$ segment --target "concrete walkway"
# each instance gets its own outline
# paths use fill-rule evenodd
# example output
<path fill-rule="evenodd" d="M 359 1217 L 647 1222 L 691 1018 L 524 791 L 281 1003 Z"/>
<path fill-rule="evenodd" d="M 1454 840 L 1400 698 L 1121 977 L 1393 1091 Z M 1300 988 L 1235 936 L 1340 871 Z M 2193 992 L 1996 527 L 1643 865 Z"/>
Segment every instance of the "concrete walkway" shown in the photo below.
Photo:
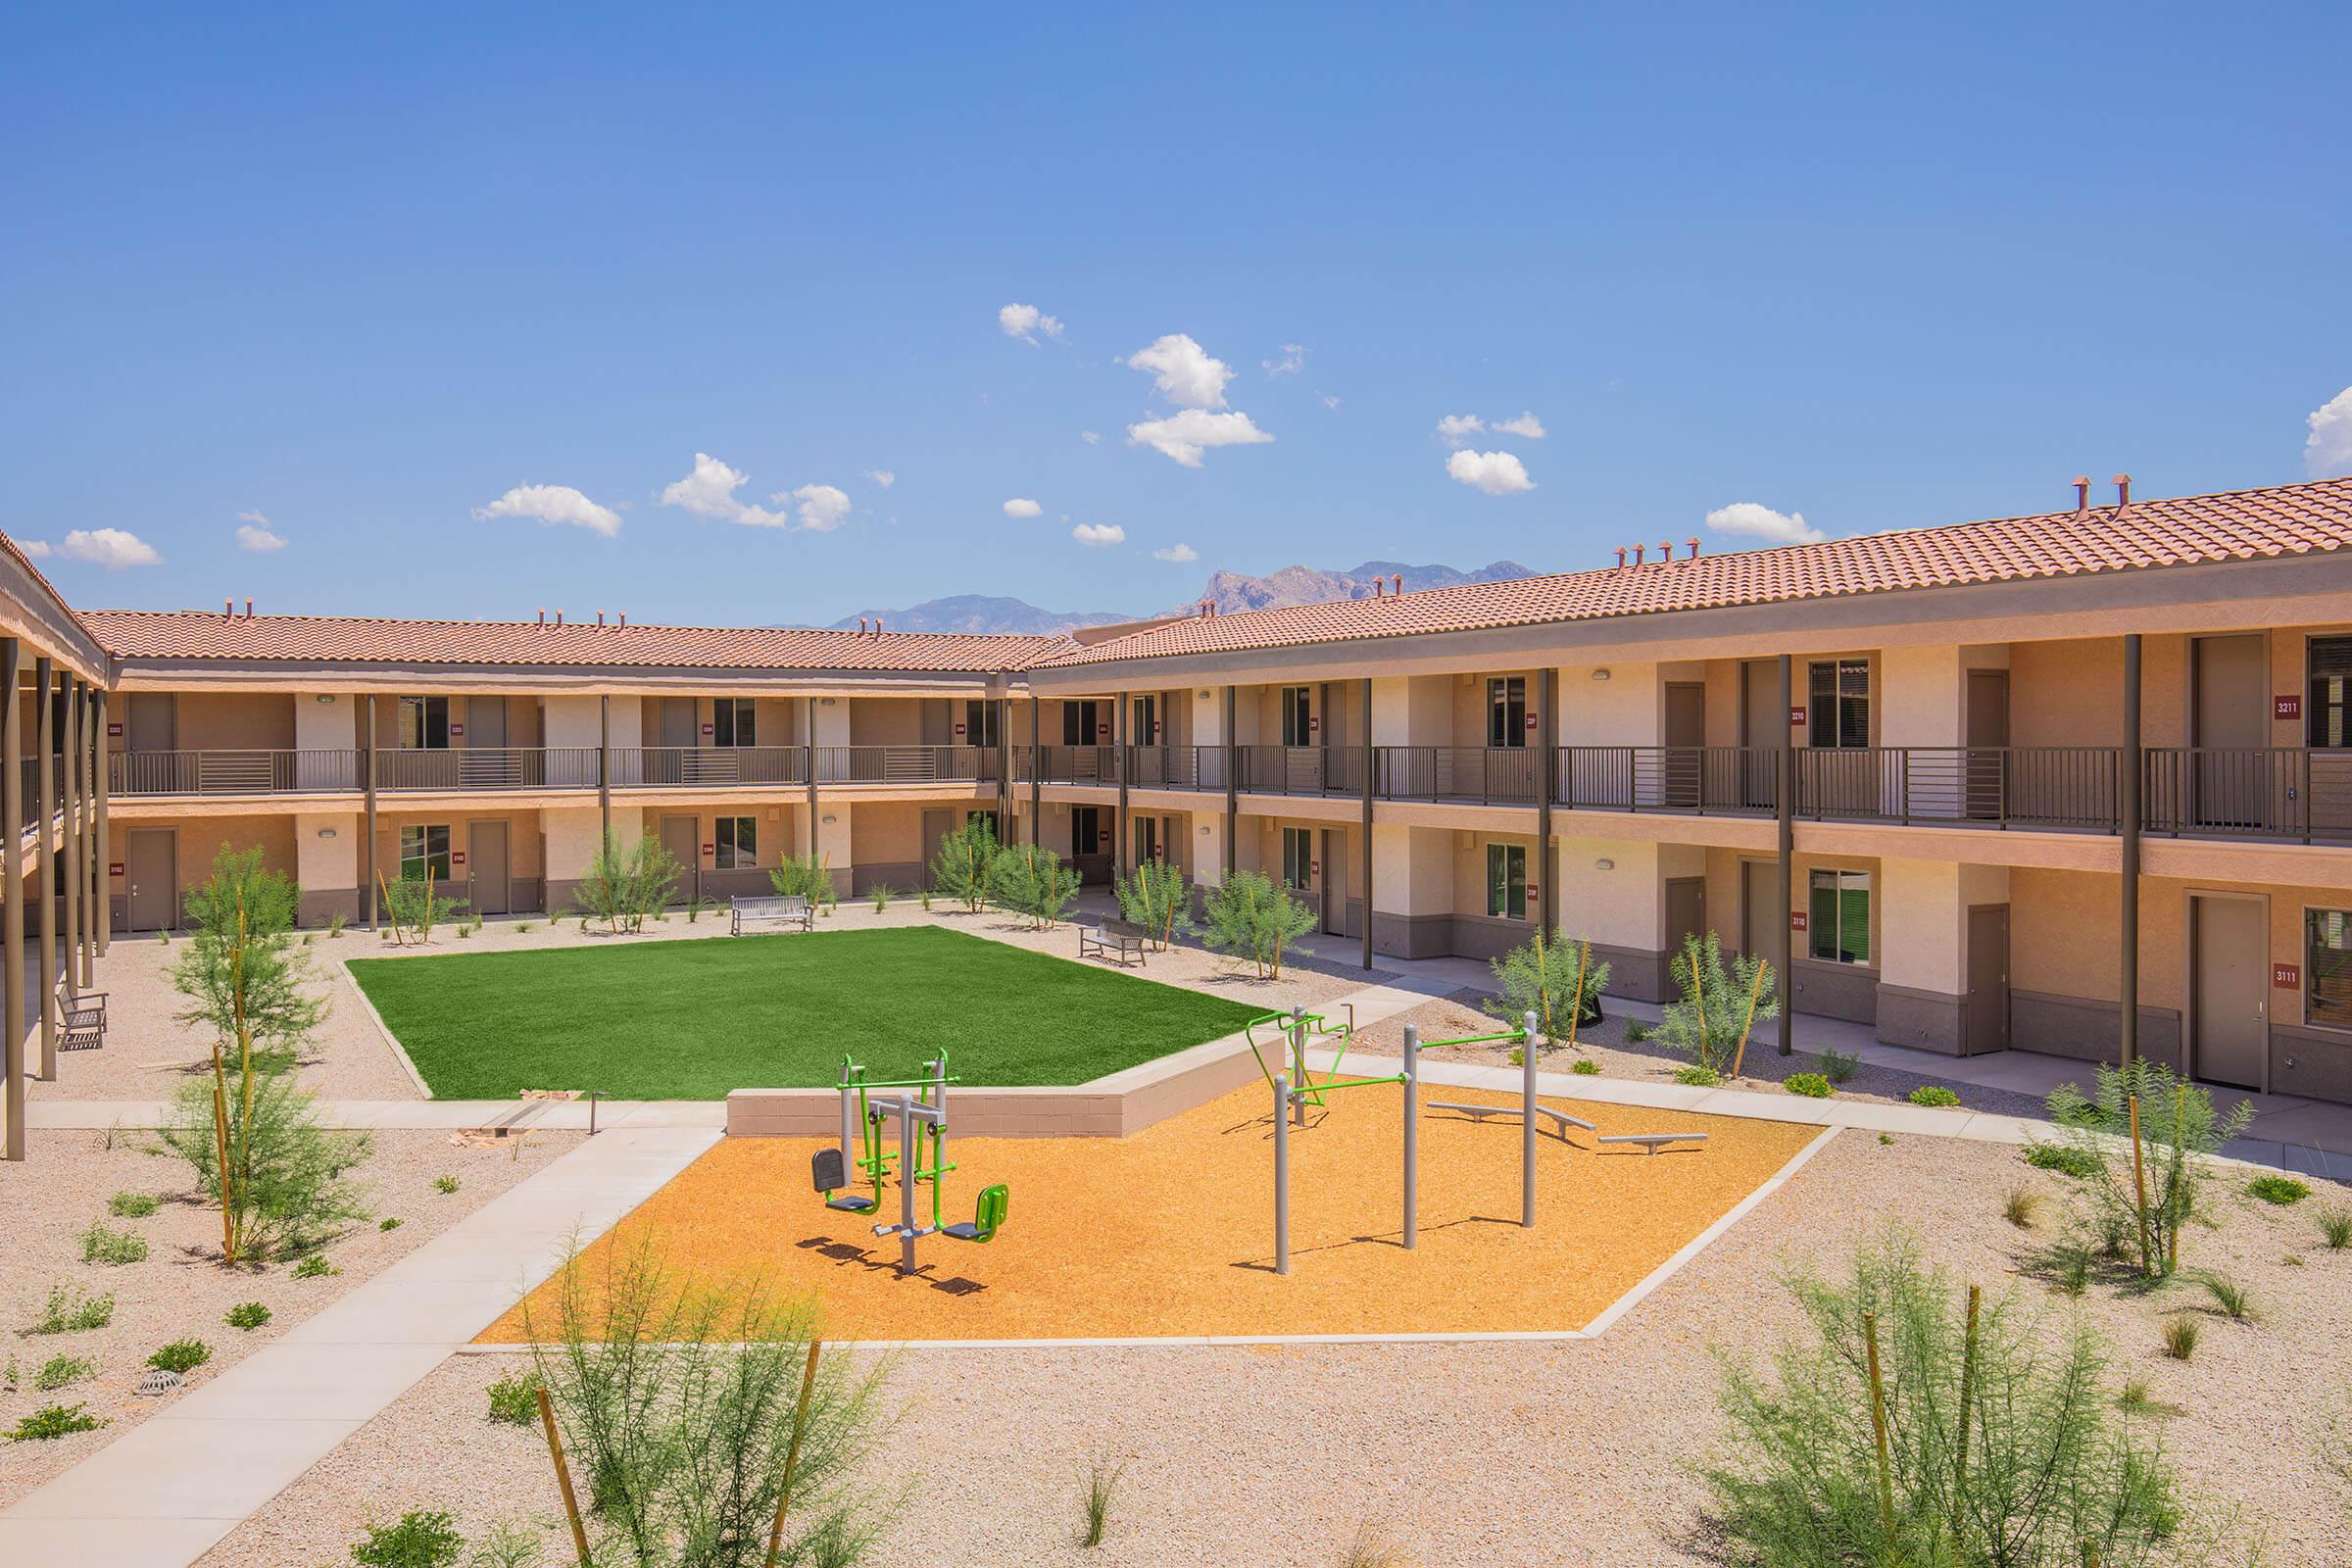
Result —
<path fill-rule="evenodd" d="M 585 1131 L 590 1127 L 591 1109 L 587 1101 L 323 1101 L 316 1102 L 323 1123 L 334 1128 L 451 1130 L 505 1125 L 512 1129 Z M 172 1107 L 163 1101 L 32 1101 L 27 1107 L 27 1126 L 34 1130 L 146 1129 L 163 1125 Z M 689 1101 L 660 1102 L 604 1101 L 593 1111 L 598 1132 L 653 1128 L 724 1130 L 725 1102 Z"/>
<path fill-rule="evenodd" d="M 202 1386 L 0 1513 L 0 1564 L 73 1563 L 75 1568 L 176 1568 L 193 1562 L 246 1518 L 491 1323 L 558 1263 L 569 1247 L 605 1231 L 716 1142 L 715 1129 L 644 1126 L 602 1132 L 232 1368 Z"/>

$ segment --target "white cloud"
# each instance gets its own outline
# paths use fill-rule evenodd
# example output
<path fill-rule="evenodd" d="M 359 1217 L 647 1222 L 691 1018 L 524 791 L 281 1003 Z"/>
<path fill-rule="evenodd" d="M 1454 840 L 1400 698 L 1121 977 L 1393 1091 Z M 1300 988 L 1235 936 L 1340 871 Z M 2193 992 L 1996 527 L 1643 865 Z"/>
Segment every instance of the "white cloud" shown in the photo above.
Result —
<path fill-rule="evenodd" d="M 1037 334 L 1058 339 L 1063 335 L 1063 323 L 1054 317 L 1044 314 L 1033 304 L 1008 304 L 999 309 L 998 322 L 1005 335 L 1033 343 L 1037 342 Z"/>
<path fill-rule="evenodd" d="M 1301 344 L 1283 344 L 1281 360 L 1262 360 L 1261 366 L 1269 377 L 1298 373 L 1302 369 L 1306 351 Z"/>
<path fill-rule="evenodd" d="M 1478 489 L 1491 496 L 1500 496 L 1528 491 L 1535 488 L 1519 458 L 1508 452 L 1480 452 L 1464 450 L 1454 452 L 1447 461 L 1446 471 L 1454 480 Z"/>
<path fill-rule="evenodd" d="M 1092 430 L 1081 430 L 1080 435 L 1081 440 L 1090 445 L 1099 444 L 1102 438 L 1100 432 Z"/>
<path fill-rule="evenodd" d="M 2309 434 L 2305 450 L 2305 464 L 2308 475 L 2315 479 L 2352 474 L 2352 387 L 2348 387 L 2308 416 Z"/>
<path fill-rule="evenodd" d="M 1171 403 L 1190 409 L 1221 408 L 1225 405 L 1224 388 L 1234 373 L 1230 366 L 1206 353 L 1198 342 L 1185 333 L 1166 334 L 1125 360 L 1129 368 L 1154 373 L 1156 389 Z"/>
<path fill-rule="evenodd" d="M 1776 544 L 1794 544 L 1820 542 L 1828 535 L 1807 524 L 1801 513 L 1782 513 L 1753 502 L 1740 502 L 1707 513 L 1704 519 L 1707 526 L 1721 533 L 1760 538 Z"/>
<path fill-rule="evenodd" d="M 617 535 L 623 521 L 615 511 L 593 501 L 576 488 L 557 485 L 526 485 L 513 488 L 488 506 L 474 508 L 472 517 L 485 521 L 503 517 L 529 517 L 548 525 L 567 524 L 582 527 L 608 538 Z"/>
<path fill-rule="evenodd" d="M 1460 446 L 1471 436 L 1486 429 L 1485 421 L 1479 416 L 1474 415 L 1448 415 L 1441 417 L 1436 426 L 1437 432 L 1449 445 Z"/>
<path fill-rule="evenodd" d="M 1025 498 L 1013 498 L 1003 502 L 1002 510 L 1008 518 L 1036 518 L 1042 514 L 1042 508 L 1036 500 Z"/>
<path fill-rule="evenodd" d="M 73 530 L 67 533 L 58 550 L 67 557 L 114 570 L 134 566 L 161 564 L 163 559 L 154 548 L 128 531 L 106 527 L 92 530 Z"/>
<path fill-rule="evenodd" d="M 1338 395 L 1320 394 L 1320 399 L 1327 408 L 1334 410 L 1341 406 L 1342 398 Z"/>
<path fill-rule="evenodd" d="M 1198 553 L 1188 544 L 1180 542 L 1172 546 L 1153 551 L 1153 558 L 1163 562 L 1180 564 L 1196 562 L 1200 559 Z"/>
<path fill-rule="evenodd" d="M 806 531 L 832 532 L 842 525 L 852 509 L 851 497 L 833 485 L 811 483 L 801 486 L 789 492 L 780 492 L 770 498 L 779 503 L 789 500 L 799 502 L 797 513 L 801 527 Z"/>
<path fill-rule="evenodd" d="M 1126 538 L 1123 527 L 1116 525 L 1102 525 L 1080 523 L 1071 529 L 1071 537 L 1081 544 L 1096 547 L 1108 547 L 1123 543 Z"/>
<path fill-rule="evenodd" d="M 27 559 L 37 561 L 50 559 L 54 553 L 52 548 L 46 541 L 35 539 L 22 539 L 16 541 L 20 550 Z"/>
<path fill-rule="evenodd" d="M 1149 446 L 1184 466 L 1200 467 L 1202 451 L 1209 448 L 1272 442 L 1274 437 L 1256 427 L 1248 415 L 1239 411 L 1217 414 L 1191 408 L 1168 417 L 1128 425 L 1130 443 Z"/>
<path fill-rule="evenodd" d="M 1539 417 L 1531 412 L 1524 412 L 1513 418 L 1495 421 L 1492 426 L 1493 430 L 1531 439 L 1544 439 L 1546 432 Z"/>
<path fill-rule="evenodd" d="M 272 530 L 266 515 L 255 509 L 238 513 L 240 522 L 234 532 L 239 548 L 253 553 L 271 553 L 285 548 L 288 541 Z"/>
<path fill-rule="evenodd" d="M 876 468 L 867 471 L 867 476 L 881 488 L 887 490 L 894 486 L 897 475 L 894 470 Z"/>
<path fill-rule="evenodd" d="M 696 514 L 748 526 L 788 527 L 791 519 L 784 513 L 772 512 L 738 499 L 734 493 L 748 482 L 749 475 L 704 453 L 697 452 L 691 474 L 666 486 L 659 497 L 662 505 L 680 508 Z"/>

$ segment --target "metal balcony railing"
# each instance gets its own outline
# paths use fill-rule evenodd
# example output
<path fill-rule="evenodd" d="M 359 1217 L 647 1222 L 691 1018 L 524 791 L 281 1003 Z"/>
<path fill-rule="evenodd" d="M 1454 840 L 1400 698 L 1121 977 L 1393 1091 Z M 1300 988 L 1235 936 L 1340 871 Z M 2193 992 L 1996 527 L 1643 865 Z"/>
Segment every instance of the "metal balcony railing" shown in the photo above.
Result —
<path fill-rule="evenodd" d="M 1753 815 L 1771 815 L 1777 808 L 1776 753 L 1768 749 L 1724 747 L 1621 747 L 1580 746 L 1560 748 L 1555 802 L 1579 809 Z"/>
<path fill-rule="evenodd" d="M 1374 792 L 1381 799 L 1457 804 L 1535 806 L 1542 796 L 1542 751 L 1525 748 L 1388 746 L 1374 749 Z"/>
<path fill-rule="evenodd" d="M 2146 831 L 2174 836 L 2288 839 L 2306 842 L 2352 839 L 2352 751 L 2303 748 L 2229 749 L 2153 748 L 2144 753 L 2143 820 Z"/>
<path fill-rule="evenodd" d="M 355 792 L 361 788 L 360 754 L 356 749 L 268 749 L 260 750 L 191 750 L 118 752 L 108 757 L 108 787 L 111 794 L 184 796 L 256 795 Z M 35 783 L 29 775 L 25 783 L 28 800 Z"/>
<path fill-rule="evenodd" d="M 819 785 L 995 781 L 1000 768 L 1000 752 L 994 747 L 940 745 L 878 746 L 855 745 L 814 747 L 815 777 Z"/>
<path fill-rule="evenodd" d="M 612 788 L 685 788 L 714 786 L 791 786 L 807 784 L 808 751 L 800 746 L 754 746 L 746 747 L 621 747 L 612 750 Z M 588 751 L 588 785 L 595 785 L 595 750 Z"/>
<path fill-rule="evenodd" d="M 2101 747 L 2058 748 L 1900 748 L 1800 749 L 1795 756 L 1795 815 L 1808 819 L 2082 830 L 2112 834 L 2120 829 L 2121 749 Z"/>
<path fill-rule="evenodd" d="M 1116 756 L 1112 747 L 1096 745 L 1050 745 L 1039 748 L 1020 748 L 1017 776 L 1024 781 L 1035 780 L 1042 783 L 1084 785 L 1114 785 L 1117 781 Z"/>
<path fill-rule="evenodd" d="M 1360 748 L 1248 745 L 1232 748 L 1238 790 L 1248 793 L 1298 796 L 1348 796 L 1361 794 L 1363 758 Z"/>
<path fill-rule="evenodd" d="M 1226 748 L 1211 746 L 1135 746 L 1128 749 L 1129 782 L 1133 787 L 1183 790 L 1224 790 L 1226 775 Z"/>
<path fill-rule="evenodd" d="M 502 791 L 535 789 L 595 789 L 597 782 L 597 747 L 521 748 L 469 747 L 447 749 L 380 749 L 372 754 L 376 788 L 381 793 Z"/>

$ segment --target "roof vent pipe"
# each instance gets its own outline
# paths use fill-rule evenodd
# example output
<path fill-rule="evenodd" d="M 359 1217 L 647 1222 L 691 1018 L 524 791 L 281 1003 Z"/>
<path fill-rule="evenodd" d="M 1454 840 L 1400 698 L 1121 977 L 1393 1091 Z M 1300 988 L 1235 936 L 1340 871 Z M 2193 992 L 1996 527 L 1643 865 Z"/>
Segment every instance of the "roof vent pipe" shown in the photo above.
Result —
<path fill-rule="evenodd" d="M 606 612 L 600 608 L 597 612 L 597 624 L 600 628 L 604 626 L 606 622 Z"/>
<path fill-rule="evenodd" d="M 1673 558 L 1672 553 L 1672 541 L 1660 541 L 1660 563 L 1670 562 Z"/>
<path fill-rule="evenodd" d="M 874 621 L 874 635 L 879 638 L 882 635 L 884 627 L 881 617 L 877 616 Z"/>
<path fill-rule="evenodd" d="M 1646 546 L 1637 545 L 1633 547 L 1633 564 L 1638 566 L 1643 564 Z"/>
<path fill-rule="evenodd" d="M 1373 596 L 1376 600 L 1385 597 L 1385 579 L 1376 576 L 1371 583 L 1374 591 Z"/>
<path fill-rule="evenodd" d="M 1392 596 L 1401 596 L 1403 591 L 1401 574 L 1391 574 Z"/>
<path fill-rule="evenodd" d="M 2090 486 L 2090 482 L 2086 475 L 2079 475 L 2072 482 L 2077 494 L 2077 504 L 2076 511 L 2079 515 L 2086 513 L 2088 505 L 2087 499 Z"/>
<path fill-rule="evenodd" d="M 1695 560 L 1700 556 L 1701 539 L 1697 536 L 1691 536 L 1686 541 L 1689 549 L 1689 559 Z"/>
<path fill-rule="evenodd" d="M 618 626 L 625 628 L 627 623 L 625 612 L 618 613 Z"/>
<path fill-rule="evenodd" d="M 245 614 L 246 618 L 252 618 L 254 612 L 254 599 L 248 596 L 245 601 Z"/>
<path fill-rule="evenodd" d="M 1628 549 L 1624 547 L 1616 547 L 1617 566 L 1621 568 L 1627 564 Z"/>
<path fill-rule="evenodd" d="M 561 628 L 564 622 L 564 610 L 559 609 L 556 614 L 556 625 Z"/>
<path fill-rule="evenodd" d="M 223 611 L 224 618 L 233 618 L 234 614 L 233 599 L 224 599 L 224 606 Z"/>
<path fill-rule="evenodd" d="M 2128 508 L 2131 502 L 2131 476 L 2127 473 L 2119 473 L 2113 478 L 2117 488 L 2119 509 Z"/>
<path fill-rule="evenodd" d="M 546 623 L 546 612 L 544 607 L 539 607 L 537 613 L 537 624 L 543 628 Z"/>
<path fill-rule="evenodd" d="M 860 616 L 858 620 L 858 635 L 861 637 L 867 634 L 868 626 L 868 617 Z"/>

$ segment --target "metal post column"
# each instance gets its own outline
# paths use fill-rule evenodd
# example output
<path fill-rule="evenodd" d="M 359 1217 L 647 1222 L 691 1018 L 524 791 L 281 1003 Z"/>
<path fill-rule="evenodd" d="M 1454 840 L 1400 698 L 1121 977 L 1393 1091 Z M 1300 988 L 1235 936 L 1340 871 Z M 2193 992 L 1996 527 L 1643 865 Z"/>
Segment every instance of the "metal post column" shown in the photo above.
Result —
<path fill-rule="evenodd" d="M 0 854 L 0 947 L 5 947 L 5 970 L 0 972 L 0 1072 L 5 1075 L 6 1142 L 0 1156 L 12 1162 L 25 1159 L 28 1141 L 25 1126 L 26 1033 L 24 1012 L 24 928 L 22 828 L 24 820 L 21 770 L 21 642 L 13 637 L 0 639 L 0 824 L 6 831 Z"/>
<path fill-rule="evenodd" d="M 1031 735 L 1030 793 L 1030 841 L 1033 846 L 1042 845 L 1042 777 L 1044 770 L 1044 745 L 1042 735 L 1042 706 L 1040 698 L 1033 692 L 1030 705 Z"/>
<path fill-rule="evenodd" d="M 33 692 L 35 718 L 35 743 L 37 880 L 39 904 L 39 979 L 41 1009 L 41 1053 L 37 1076 L 45 1081 L 56 1078 L 58 1014 L 56 993 L 56 930 L 58 911 L 56 885 L 56 855 L 52 835 L 55 794 L 55 778 L 51 660 L 36 657 Z"/>
<path fill-rule="evenodd" d="M 610 695 L 600 696 L 600 737 L 598 766 L 598 782 L 601 825 L 600 854 L 611 845 L 612 836 L 611 787 L 612 776 L 611 756 Z"/>
<path fill-rule="evenodd" d="M 1771 945 L 1775 961 L 1776 1034 L 1778 1054 L 1792 1055 L 1792 992 L 1790 974 L 1793 882 L 1793 828 L 1794 783 L 1792 657 L 1784 653 L 1778 661 L 1779 715 L 1776 725 L 1776 808 L 1777 829 L 1776 884 L 1778 901 L 1777 930 Z"/>
<path fill-rule="evenodd" d="M 1010 735 L 1010 703 L 1008 696 L 998 698 L 995 709 L 998 734 L 998 807 L 1002 840 L 1009 846 L 1017 839 L 1016 824 L 1012 802 L 1012 749 Z"/>
<path fill-rule="evenodd" d="M 111 887 L 112 883 L 109 759 L 108 692 L 102 687 L 94 689 L 93 777 L 98 872 L 96 879 L 96 936 L 98 956 L 105 956 L 111 944 Z"/>
<path fill-rule="evenodd" d="M 1540 755 L 1535 772 L 1538 791 L 1538 873 L 1540 880 L 1537 931 L 1559 931 L 1557 890 L 1553 862 L 1553 807 L 1556 760 L 1556 668 L 1547 664 L 1540 673 L 1538 685 L 1538 740 Z"/>
<path fill-rule="evenodd" d="M 818 809 L 819 806 L 814 729 L 815 698 L 805 698 L 804 723 L 807 806 L 808 823 L 807 849 L 808 855 L 813 860 L 818 853 Z"/>
<path fill-rule="evenodd" d="M 377 714 L 375 694 L 368 693 L 364 708 L 365 743 L 362 754 L 366 767 L 364 801 L 364 871 L 367 881 L 368 926 L 371 933 L 380 929 L 380 885 L 377 861 Z"/>
<path fill-rule="evenodd" d="M 2123 737 L 2119 798 L 2121 912 L 2119 1054 L 2121 1064 L 2128 1065 L 2138 1057 L 2137 1035 L 2139 946 L 2139 880 L 2142 808 L 2141 701 L 2141 635 L 2125 635 Z"/>
<path fill-rule="evenodd" d="M 1536 1222 L 1537 1091 L 1539 1043 L 1538 1016 L 1533 1010 L 1523 1013 L 1522 1065 L 1522 1228 L 1533 1228 Z"/>
<path fill-rule="evenodd" d="M 1111 874 L 1115 890 L 1127 860 L 1126 843 L 1129 832 L 1129 776 L 1128 756 L 1130 696 L 1123 691 L 1115 695 L 1112 721 L 1113 760 L 1117 774 L 1116 809 L 1112 839 Z"/>
<path fill-rule="evenodd" d="M 1402 1132 L 1403 1153 L 1403 1192 L 1402 1246 L 1406 1250 L 1417 1247 L 1417 1199 L 1419 1081 L 1418 1064 L 1419 1042 L 1417 1025 L 1408 1023 L 1403 1026 L 1403 1078 L 1404 1115 Z"/>
<path fill-rule="evenodd" d="M 1374 774 L 1375 752 L 1372 742 L 1373 681 L 1367 676 L 1362 683 L 1361 722 L 1363 733 L 1361 744 L 1360 869 L 1363 892 L 1361 947 L 1361 967 L 1370 970 L 1374 967 L 1374 899 L 1373 876 Z"/>
<path fill-rule="evenodd" d="M 94 825 L 94 779 L 98 750 L 94 731 L 95 712 L 94 690 L 90 683 L 81 683 L 76 702 L 79 732 L 75 762 L 78 779 L 78 797 L 80 858 L 78 863 L 80 914 L 78 945 L 81 984 L 86 988 L 95 986 L 95 956 L 98 895 L 102 849 L 96 840 Z"/>
<path fill-rule="evenodd" d="M 67 672 L 59 679 L 63 695 L 61 770 L 64 814 L 61 829 L 64 875 L 63 919 L 65 942 L 63 968 L 68 999 L 77 998 L 83 983 L 78 967 L 82 933 L 82 900 L 79 892 L 83 882 L 79 789 L 78 677 Z"/>
<path fill-rule="evenodd" d="M 1236 738 L 1236 688 L 1229 683 L 1225 688 L 1224 710 L 1224 737 L 1225 818 L 1223 872 L 1229 880 L 1237 868 L 1238 786 L 1238 767 L 1240 753 Z"/>

